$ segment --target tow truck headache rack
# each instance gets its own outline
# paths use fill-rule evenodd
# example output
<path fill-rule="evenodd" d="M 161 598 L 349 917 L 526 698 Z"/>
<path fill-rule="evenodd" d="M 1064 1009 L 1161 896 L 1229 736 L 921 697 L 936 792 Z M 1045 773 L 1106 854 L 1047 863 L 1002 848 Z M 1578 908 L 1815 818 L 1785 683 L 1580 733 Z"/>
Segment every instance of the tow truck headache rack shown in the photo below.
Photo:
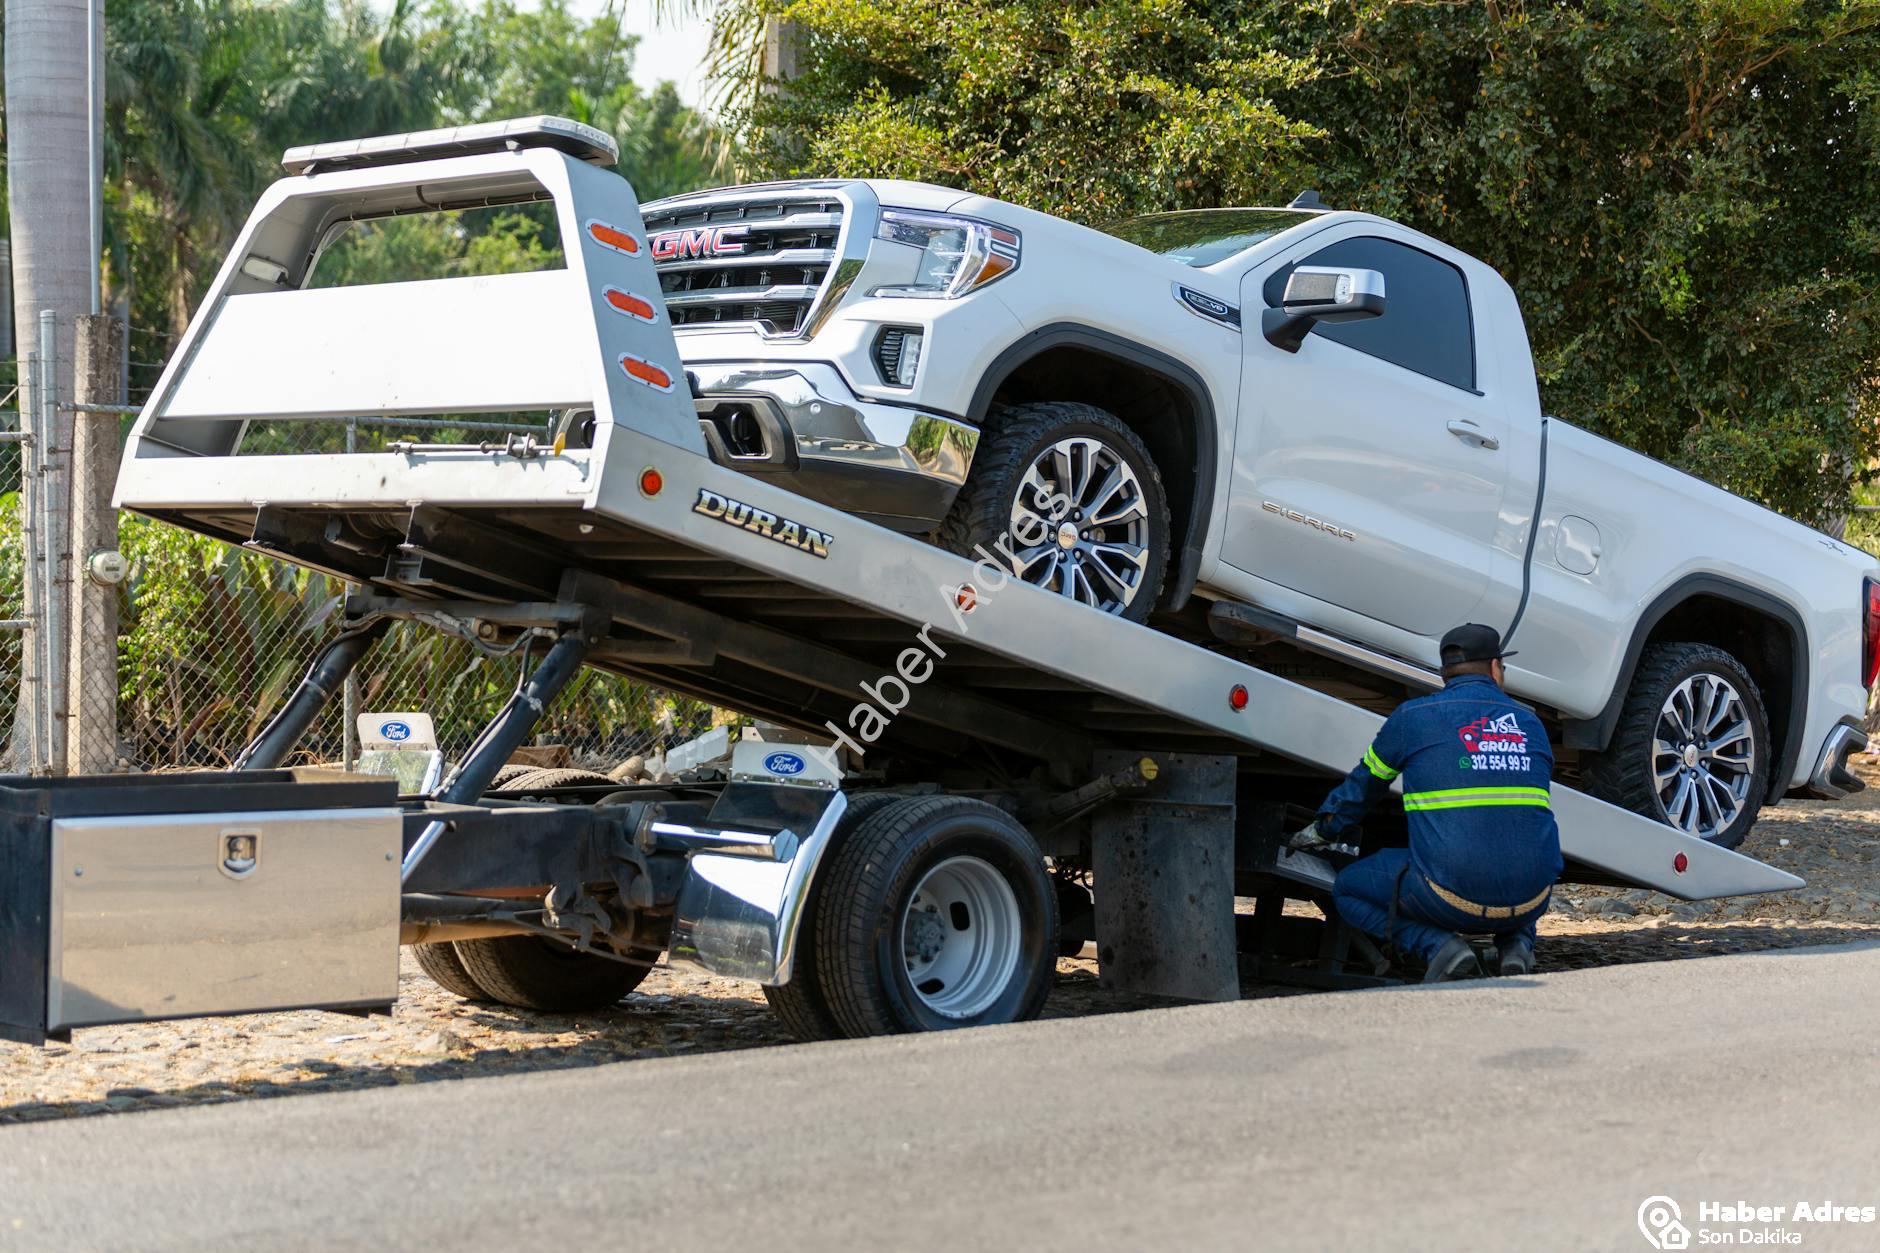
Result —
<path fill-rule="evenodd" d="M 391 999 L 398 941 L 424 945 L 427 971 L 460 991 L 485 986 L 493 963 L 546 991 L 518 1003 L 572 1003 L 564 973 L 515 974 L 540 956 L 487 946 L 544 939 L 612 971 L 668 959 L 766 985 L 791 1027 L 808 1036 L 926 1028 L 1025 1016 L 1044 995 L 948 961 L 965 936 L 994 965 L 1029 966 L 1040 927 L 1051 950 L 1096 938 L 1106 983 L 1202 1000 L 1236 996 L 1242 949 L 1264 974 L 1339 984 L 1344 954 L 1302 947 L 1279 913 L 1287 897 L 1327 904 L 1331 867 L 1282 848 L 1299 811 L 1364 752 L 1379 716 L 1210 649 L 1122 621 L 713 462 L 699 428 L 632 190 L 575 131 L 540 121 L 367 144 L 367 157 L 296 150 L 300 169 L 265 192 L 130 436 L 117 492 L 121 507 L 354 581 L 343 630 L 231 773 L 174 781 L 6 780 L 0 788 L 0 1019 L 28 1038 L 104 1021 L 305 1005 L 369 1008 Z M 389 623 L 404 618 L 539 658 L 514 696 L 432 796 L 392 799 L 385 784 L 278 770 L 314 716 Z M 526 802 L 489 789 L 554 695 L 585 664 L 635 678 L 794 730 L 738 745 L 718 776 Z M 355 220 L 528 200 L 551 205 L 567 258 L 561 271 L 331 289 L 302 288 L 323 246 Z M 1638 884 L 1690 899 L 1794 888 L 1795 877 L 1560 786 L 1553 792 L 1570 877 Z M 435 416 L 546 410 L 565 414 L 556 438 L 326 455 L 241 455 L 249 424 L 391 414 Z M 917 830 L 963 855 L 915 864 L 888 898 L 880 968 L 848 977 L 828 938 L 874 898 L 847 847 L 874 838 L 893 853 Z M 1256 923 L 1236 923 L 1235 898 L 1257 898 Z M 1386 817 L 1369 838 L 1400 837 L 1401 821 Z M 266 942 L 297 940 L 292 966 Z"/>

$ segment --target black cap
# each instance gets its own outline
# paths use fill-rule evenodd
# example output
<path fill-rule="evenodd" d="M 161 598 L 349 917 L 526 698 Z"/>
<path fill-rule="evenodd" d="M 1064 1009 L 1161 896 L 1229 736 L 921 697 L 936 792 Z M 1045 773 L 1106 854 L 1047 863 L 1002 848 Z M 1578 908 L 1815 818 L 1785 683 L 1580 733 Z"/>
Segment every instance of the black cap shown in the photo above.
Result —
<path fill-rule="evenodd" d="M 1502 652 L 1499 633 L 1490 626 L 1472 623 L 1459 626 L 1446 633 L 1440 641 L 1440 662 L 1445 666 L 1477 661 L 1495 660 L 1516 655 L 1513 651 Z"/>

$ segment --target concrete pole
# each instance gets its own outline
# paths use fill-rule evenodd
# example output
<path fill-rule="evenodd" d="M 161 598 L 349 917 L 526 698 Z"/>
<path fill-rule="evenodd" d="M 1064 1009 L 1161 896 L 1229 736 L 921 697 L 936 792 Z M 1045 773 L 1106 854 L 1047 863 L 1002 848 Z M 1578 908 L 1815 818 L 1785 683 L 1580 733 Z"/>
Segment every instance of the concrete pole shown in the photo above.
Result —
<path fill-rule="evenodd" d="M 35 459 L 64 458 L 71 445 L 71 417 L 57 407 L 72 394 L 72 331 L 75 317 L 90 310 L 98 256 L 91 251 L 88 202 L 97 110 L 97 59 L 103 57 L 102 41 L 88 37 L 88 26 L 102 10 L 104 0 L 5 0 L 4 77 L 9 211 L 15 334 L 21 358 L 37 352 L 48 387 L 23 386 L 22 395 L 37 390 L 51 402 L 22 412 L 22 425 L 36 439 Z M 42 715 L 41 699 L 63 684 L 64 670 L 40 674 L 37 649 L 26 651 L 11 768 L 26 768 L 20 753 Z M 64 606 L 29 593 L 26 615 L 36 623 L 65 618 Z M 58 482 L 42 480 L 36 486 L 51 490 L 40 517 L 62 524 L 66 514 Z M 52 311 L 55 334 L 42 335 L 41 312 Z M 50 578 L 34 591 L 55 593 L 61 585 Z M 62 632 L 45 652 L 61 654 L 65 637 Z M 31 765 L 63 767 L 62 754 Z"/>
<path fill-rule="evenodd" d="M 67 766 L 71 773 L 99 773 L 118 768 L 117 714 L 118 582 L 122 567 L 110 565 L 118 544 L 117 514 L 112 504 L 120 451 L 120 415 L 84 411 L 82 405 L 120 405 L 122 327 L 113 317 L 87 315 L 78 319 L 76 412 L 69 478 L 72 515 L 70 568 L 72 581 L 68 697 L 71 732 L 67 739 Z"/>

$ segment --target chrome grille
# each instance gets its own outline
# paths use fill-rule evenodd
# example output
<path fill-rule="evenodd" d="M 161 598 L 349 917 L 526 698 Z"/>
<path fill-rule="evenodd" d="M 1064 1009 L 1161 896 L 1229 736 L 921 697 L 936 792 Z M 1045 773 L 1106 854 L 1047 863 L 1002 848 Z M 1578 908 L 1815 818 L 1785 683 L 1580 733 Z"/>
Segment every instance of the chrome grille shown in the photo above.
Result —
<path fill-rule="evenodd" d="M 671 320 L 676 327 L 718 323 L 754 323 L 770 334 L 800 334 L 833 268 L 844 214 L 843 201 L 827 193 L 754 192 L 746 198 L 735 193 L 644 205 L 644 224 L 655 245 L 654 260 Z M 714 256 L 706 232 L 729 227 L 742 228 L 740 252 Z M 664 243 L 680 245 L 662 260 L 660 256 Z M 679 240 L 661 240 L 671 232 L 686 232 Z"/>

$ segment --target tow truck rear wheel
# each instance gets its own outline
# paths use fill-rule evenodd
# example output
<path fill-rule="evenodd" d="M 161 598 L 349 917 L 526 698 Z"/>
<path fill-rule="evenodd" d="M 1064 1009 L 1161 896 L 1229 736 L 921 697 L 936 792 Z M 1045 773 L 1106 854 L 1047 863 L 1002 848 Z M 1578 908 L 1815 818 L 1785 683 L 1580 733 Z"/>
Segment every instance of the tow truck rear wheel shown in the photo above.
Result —
<path fill-rule="evenodd" d="M 792 1035 L 805 1042 L 842 1038 L 844 1033 L 831 1015 L 817 975 L 818 946 L 817 933 L 821 893 L 813 890 L 799 921 L 791 981 L 784 985 L 763 987 L 764 996 L 775 1014 Z M 826 875 L 832 853 L 862 821 L 889 805 L 907 799 L 896 792 L 874 792 L 853 796 L 833 833 L 823 863 Z"/>
<path fill-rule="evenodd" d="M 1026 829 L 1002 810 L 971 797 L 914 797 L 887 805 L 860 821 L 828 855 L 821 872 L 815 941 L 818 981 L 834 1024 L 850 1038 L 1030 1020 L 1041 1011 L 1054 977 L 1058 926 L 1056 895 L 1040 849 Z"/>
<path fill-rule="evenodd" d="M 413 955 L 422 972 L 443 989 L 467 1000 L 486 1001 L 490 998 L 465 969 L 451 942 L 412 945 Z"/>
<path fill-rule="evenodd" d="M 578 950 L 544 937 L 525 935 L 458 941 L 452 944 L 464 970 L 483 993 L 480 998 L 515 1007 L 552 1012 L 574 1012 L 604 1008 L 617 1003 L 641 983 L 649 971 L 649 966 L 623 963 Z"/>
<path fill-rule="evenodd" d="M 1755 681 L 1736 657 L 1714 646 L 1696 643 L 1651 644 L 1642 654 L 1609 748 L 1588 760 L 1584 773 L 1590 793 L 1728 849 L 1740 845 L 1755 821 L 1766 795 L 1772 757 L 1766 710 Z"/>
<path fill-rule="evenodd" d="M 933 538 L 939 545 L 961 555 L 994 554 L 1023 581 L 1131 621 L 1145 622 L 1160 596 L 1170 550 L 1171 524 L 1159 470 L 1138 436 L 1117 417 L 1092 405 L 1049 401 L 1001 409 L 992 432 L 977 450 L 969 477 Z"/>

